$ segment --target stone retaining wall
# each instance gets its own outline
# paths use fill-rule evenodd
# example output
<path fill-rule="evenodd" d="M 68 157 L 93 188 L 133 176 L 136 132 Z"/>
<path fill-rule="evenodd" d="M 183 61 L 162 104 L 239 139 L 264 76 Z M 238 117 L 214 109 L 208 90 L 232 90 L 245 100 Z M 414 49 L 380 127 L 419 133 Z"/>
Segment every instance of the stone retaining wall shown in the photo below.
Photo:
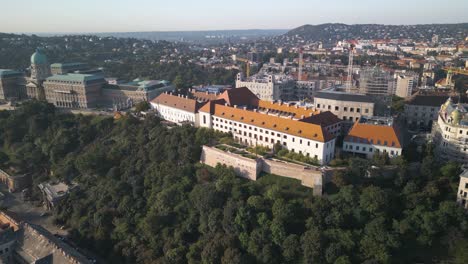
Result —
<path fill-rule="evenodd" d="M 318 167 L 310 166 L 304 166 L 288 162 L 278 160 L 259 158 L 255 160 L 254 159 L 246 158 L 240 155 L 229 152 L 227 152 L 211 147 L 203 146 L 201 157 L 201 162 L 214 168 L 218 163 L 233 167 L 237 175 L 252 180 L 256 180 L 261 171 L 271 174 L 294 179 L 299 180 L 303 186 L 313 188 L 314 195 L 322 196 L 322 188 L 324 183 L 330 180 L 330 178 L 324 176 L 322 172 Z"/>

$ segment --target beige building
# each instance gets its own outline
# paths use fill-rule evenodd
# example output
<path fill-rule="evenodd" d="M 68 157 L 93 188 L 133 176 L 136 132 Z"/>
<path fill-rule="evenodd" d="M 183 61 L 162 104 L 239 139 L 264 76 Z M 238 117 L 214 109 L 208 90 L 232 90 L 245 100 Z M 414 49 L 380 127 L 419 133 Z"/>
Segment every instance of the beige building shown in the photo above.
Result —
<path fill-rule="evenodd" d="M 364 95 L 340 92 L 329 91 L 317 93 L 314 99 L 314 104 L 317 110 L 324 111 L 330 111 L 344 121 L 349 123 L 353 123 L 358 120 L 363 116 L 374 116 L 374 103 L 369 96 Z"/>
<path fill-rule="evenodd" d="M 468 209 L 468 170 L 466 170 L 460 175 L 460 179 L 459 186 L 457 196 L 457 201 L 461 206 L 462 204 L 463 208 Z"/>
<path fill-rule="evenodd" d="M 117 110 L 123 109 L 131 107 L 140 102 L 144 101 L 149 102 L 161 94 L 167 92 L 172 92 L 176 89 L 172 84 L 167 81 L 149 80 L 141 80 L 137 79 L 132 82 L 124 84 L 112 85 L 107 85 L 103 86 L 102 90 L 101 99 L 101 103 L 106 106 L 113 106 Z"/>
<path fill-rule="evenodd" d="M 102 86 L 106 83 L 105 79 L 101 76 L 97 75 L 77 74 L 66 74 L 64 75 L 54 75 L 46 79 L 43 84 L 45 93 L 45 99 L 56 106 L 64 108 L 91 108 L 96 107 L 99 103 Z"/>
<path fill-rule="evenodd" d="M 186 96 L 163 93 L 151 101 L 151 105 L 154 110 L 158 116 L 166 120 L 180 125 L 183 124 L 190 124 L 194 126 L 199 126 L 199 115 L 198 110 L 203 104 L 194 99 L 191 99 Z"/>
<path fill-rule="evenodd" d="M 243 76 L 241 72 L 237 76 L 236 84 L 236 88 L 246 87 L 255 95 L 262 100 L 267 101 L 288 100 L 292 98 L 295 86 L 295 81 L 291 78 L 285 75 L 266 75 L 258 74 L 246 79 Z"/>
<path fill-rule="evenodd" d="M 25 90 L 24 85 L 24 76 L 21 72 L 10 70 L 0 69 L 0 100 L 8 100 L 21 99 L 24 95 Z"/>
<path fill-rule="evenodd" d="M 414 77 L 405 75 L 397 74 L 395 80 L 395 95 L 399 97 L 406 98 L 411 96 L 413 91 L 414 81 Z"/>
<path fill-rule="evenodd" d="M 51 73 L 52 75 L 63 74 L 72 73 L 76 71 L 81 71 L 90 69 L 88 65 L 84 63 L 78 63 L 74 62 L 76 63 L 54 63 L 50 65 Z"/>

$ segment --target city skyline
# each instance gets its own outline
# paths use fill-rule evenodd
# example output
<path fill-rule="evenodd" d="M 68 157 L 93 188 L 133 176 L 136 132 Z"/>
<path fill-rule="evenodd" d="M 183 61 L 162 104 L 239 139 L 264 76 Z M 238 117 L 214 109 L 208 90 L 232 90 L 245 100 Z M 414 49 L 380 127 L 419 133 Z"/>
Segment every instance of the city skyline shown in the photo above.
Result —
<path fill-rule="evenodd" d="M 364 0 L 359 3 L 341 0 L 333 0 L 329 2 L 297 0 L 289 1 L 287 5 L 270 1 L 261 0 L 253 2 L 245 0 L 240 0 L 232 4 L 222 5 L 213 0 L 167 2 L 143 0 L 132 1 L 120 0 L 115 1 L 105 0 L 96 1 L 86 0 L 78 2 L 63 2 L 55 0 L 44 0 L 38 5 L 35 1 L 27 0 L 3 3 L 4 10 L 9 10 L 0 17 L 0 32 L 23 33 L 81 33 L 159 31 L 196 31 L 219 30 L 252 29 L 291 29 L 307 24 L 339 23 L 352 24 L 388 24 L 397 25 L 408 24 L 459 23 L 468 22 L 463 11 L 468 9 L 468 2 L 461 0 L 453 0 L 451 5 L 437 5 L 436 1 L 431 0 L 427 1 L 417 0 L 411 2 L 399 0 L 389 2 Z M 26 10 L 23 6 L 30 6 Z"/>

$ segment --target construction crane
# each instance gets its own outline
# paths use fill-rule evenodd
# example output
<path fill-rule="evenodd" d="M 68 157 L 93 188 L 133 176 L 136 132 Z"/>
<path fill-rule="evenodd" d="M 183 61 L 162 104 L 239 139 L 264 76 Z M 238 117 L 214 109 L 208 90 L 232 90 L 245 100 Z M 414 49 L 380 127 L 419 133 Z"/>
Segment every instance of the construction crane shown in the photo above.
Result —
<path fill-rule="evenodd" d="M 447 67 L 443 70 L 447 72 L 446 82 L 446 86 L 454 88 L 452 84 L 452 77 L 455 75 L 459 75 L 457 74 L 468 76 L 468 70 L 466 69 L 457 68 L 453 67 Z"/>
<path fill-rule="evenodd" d="M 240 61 L 245 63 L 246 65 L 246 76 L 247 78 L 250 77 L 250 60 L 242 58 L 236 58 L 237 61 Z"/>
<path fill-rule="evenodd" d="M 347 92 L 351 92 L 353 84 L 352 73 L 353 75 L 353 62 L 355 49 L 355 45 L 353 44 L 350 45 L 349 53 L 349 57 L 347 73 L 346 90 Z"/>

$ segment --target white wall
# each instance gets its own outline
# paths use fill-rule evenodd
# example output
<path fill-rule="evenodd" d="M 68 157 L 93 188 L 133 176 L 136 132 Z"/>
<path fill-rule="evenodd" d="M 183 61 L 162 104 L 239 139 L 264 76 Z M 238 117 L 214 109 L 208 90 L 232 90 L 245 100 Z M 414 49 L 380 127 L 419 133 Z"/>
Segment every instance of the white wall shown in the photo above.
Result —
<path fill-rule="evenodd" d="M 151 104 L 152 108 L 156 110 L 158 116 L 164 119 L 165 120 L 179 124 L 183 123 L 184 122 L 191 122 L 194 126 L 198 126 L 199 125 L 198 114 L 182 110 L 164 105 L 151 102 Z"/>
<path fill-rule="evenodd" d="M 393 157 L 400 156 L 402 152 L 402 150 L 403 149 L 394 147 L 377 145 L 373 144 L 367 144 L 351 142 L 345 141 L 343 144 L 343 151 L 348 152 L 363 154 L 364 154 L 369 158 L 371 158 L 377 151 L 377 150 L 381 153 L 385 152 L 388 153 L 389 157 Z"/>

